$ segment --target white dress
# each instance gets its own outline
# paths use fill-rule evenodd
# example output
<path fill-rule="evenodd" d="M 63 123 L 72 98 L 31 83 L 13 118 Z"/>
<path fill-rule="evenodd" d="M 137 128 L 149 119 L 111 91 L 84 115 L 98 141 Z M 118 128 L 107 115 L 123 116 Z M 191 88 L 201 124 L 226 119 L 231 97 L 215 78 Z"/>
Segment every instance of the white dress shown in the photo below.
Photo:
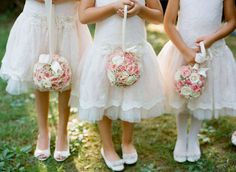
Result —
<path fill-rule="evenodd" d="M 185 98 L 180 98 L 174 89 L 174 75 L 176 71 L 180 66 L 185 64 L 184 60 L 180 52 L 170 40 L 161 51 L 158 57 L 160 68 L 161 66 L 161 71 L 164 77 L 167 97 L 170 112 L 174 112 L 177 113 L 187 108 L 193 115 L 199 119 L 209 119 L 213 117 L 217 118 L 220 115 L 236 115 L 236 64 L 232 53 L 223 39 L 213 44 L 208 50 L 208 52 L 212 59 L 209 64 L 208 79 L 203 93 L 199 98 L 186 102 Z M 180 6 L 178 18 L 177 28 L 186 44 L 190 47 L 194 47 L 194 42 L 198 37 L 212 34 L 218 30 L 222 25 L 223 4 L 223 0 L 180 0 Z"/>
<path fill-rule="evenodd" d="M 34 0 L 26 0 L 25 6 L 23 11 L 17 19 L 11 30 L 8 41 L 5 55 L 2 61 L 0 72 L 0 77 L 7 81 L 7 85 L 6 89 L 8 93 L 15 95 L 26 93 L 34 90 L 34 86 L 32 77 L 34 64 L 38 61 L 39 55 L 44 53 L 48 54 L 48 29 L 45 5 Z M 72 69 L 72 74 L 73 75 L 72 82 L 73 84 L 78 81 L 75 74 L 77 69 L 80 61 L 80 58 L 86 49 L 90 46 L 91 38 L 88 28 L 80 23 L 78 17 L 78 2 L 72 1 L 70 2 L 54 5 L 56 18 L 56 25 L 54 30 L 56 37 L 56 52 L 67 59 Z"/>
<path fill-rule="evenodd" d="M 92 122 L 102 120 L 103 116 L 105 115 L 113 120 L 119 119 L 130 122 L 138 122 L 145 118 L 156 117 L 163 113 L 164 95 L 162 85 L 162 79 L 156 59 L 156 55 L 151 45 L 146 40 L 145 22 L 140 17 L 136 16 L 129 18 L 128 17 L 126 31 L 126 47 L 138 46 L 138 51 L 142 53 L 141 61 L 143 70 L 140 79 L 133 85 L 126 88 L 122 88 L 111 86 L 106 73 L 106 67 L 107 60 L 106 55 L 108 55 L 111 50 L 121 46 L 122 38 L 121 39 L 122 31 L 122 18 L 117 15 L 114 15 L 106 19 L 97 23 L 93 47 L 88 51 L 84 61 L 82 63 L 82 69 L 80 81 L 79 115 L 81 120 L 84 120 Z M 109 4 L 117 0 L 96 0 L 96 5 L 97 7 Z M 138 0 L 143 4 L 144 4 L 144 0 Z"/>

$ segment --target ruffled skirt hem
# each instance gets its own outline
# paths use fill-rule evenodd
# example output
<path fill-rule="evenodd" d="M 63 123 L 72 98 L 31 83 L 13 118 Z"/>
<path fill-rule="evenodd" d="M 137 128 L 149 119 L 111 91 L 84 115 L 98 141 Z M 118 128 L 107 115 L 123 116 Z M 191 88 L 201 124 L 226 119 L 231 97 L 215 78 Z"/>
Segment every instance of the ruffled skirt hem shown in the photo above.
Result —
<path fill-rule="evenodd" d="M 132 123 L 140 122 L 143 119 L 158 117 L 164 113 L 164 104 L 162 103 L 157 103 L 149 109 L 147 109 L 143 107 L 138 107 L 140 108 L 135 107 L 128 109 L 124 110 L 121 106 L 117 106 L 113 105 L 106 108 L 102 107 L 91 107 L 86 109 L 82 107 L 79 107 L 79 119 L 85 121 L 92 122 L 92 123 L 103 120 L 101 119 L 105 116 L 112 120 L 119 120 L 126 121 Z"/>

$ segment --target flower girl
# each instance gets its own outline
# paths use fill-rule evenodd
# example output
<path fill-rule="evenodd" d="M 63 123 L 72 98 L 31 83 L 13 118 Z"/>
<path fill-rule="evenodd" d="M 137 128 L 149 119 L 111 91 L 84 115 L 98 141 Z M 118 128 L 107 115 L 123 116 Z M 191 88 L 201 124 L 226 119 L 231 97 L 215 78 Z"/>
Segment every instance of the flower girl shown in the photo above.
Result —
<path fill-rule="evenodd" d="M 4 58 L 3 58 L 0 72 L 0 76 L 7 81 L 7 85 L 6 89 L 9 94 L 16 95 L 30 92 L 31 90 L 35 90 L 36 100 L 36 108 L 38 116 L 38 122 L 39 132 L 36 150 L 35 151 L 35 157 L 40 160 L 46 160 L 50 155 L 50 133 L 48 124 L 49 92 L 42 92 L 36 89 L 35 88 L 33 80 L 33 68 L 42 53 L 43 54 L 48 53 L 49 49 L 48 27 L 47 23 L 46 8 L 43 0 L 26 0 L 25 6 L 23 11 L 17 19 L 10 33 Z M 55 29 L 52 31 L 56 38 L 55 51 L 67 59 L 72 70 L 72 81 L 72 85 L 76 82 L 76 78 L 73 75 L 76 72 L 81 56 L 86 48 L 90 45 L 91 38 L 87 26 L 82 25 L 79 21 L 78 16 L 78 11 L 79 3 L 74 0 L 53 0 L 53 7 L 55 14 Z M 58 93 L 59 107 L 59 121 L 57 131 L 57 136 L 54 157 L 56 161 L 63 161 L 70 155 L 69 148 L 69 141 L 67 133 L 67 126 L 70 110 L 68 103 L 70 96 L 70 88 L 65 91 Z"/>
<path fill-rule="evenodd" d="M 162 80 L 154 50 L 146 40 L 145 21 L 156 23 L 161 23 L 163 16 L 162 8 L 159 1 L 147 0 L 145 5 L 145 0 L 140 0 L 136 1 L 132 0 L 82 0 L 80 8 L 80 19 L 82 23 L 96 23 L 96 28 L 93 48 L 89 50 L 83 63 L 80 81 L 80 96 L 79 115 L 81 120 L 85 120 L 93 122 L 99 121 L 99 128 L 102 140 L 102 146 L 101 153 L 106 164 L 110 168 L 115 171 L 120 171 L 124 169 L 124 164 L 134 164 L 138 159 L 138 155 L 133 144 L 133 123 L 142 121 L 140 119 L 154 117 L 163 113 L 163 104 L 164 96 L 162 86 Z M 123 161 L 115 151 L 112 139 L 112 120 L 122 120 L 123 131 L 121 148 Z"/>
<path fill-rule="evenodd" d="M 220 115 L 236 115 L 236 64 L 232 53 L 227 46 L 224 39 L 234 29 L 235 25 L 234 0 L 170 0 L 169 1 L 164 22 L 165 29 L 171 41 L 166 44 L 160 53 L 158 58 L 162 73 L 165 78 L 165 86 L 167 95 L 168 103 L 173 112 L 177 113 L 177 122 L 178 136 L 174 151 L 174 159 L 179 162 L 185 162 L 186 160 L 192 162 L 196 161 L 200 158 L 201 154 L 197 136 L 201 127 L 202 120 L 207 119 L 216 118 Z M 205 88 L 199 97 L 188 100 L 181 97 L 176 93 L 174 85 L 174 79 L 175 73 L 182 65 L 195 63 L 195 57 L 198 52 L 199 54 L 199 47 L 202 42 L 204 43 L 208 59 L 207 64 L 208 69 L 207 74 L 207 81 L 205 84 Z M 187 130 L 189 116 L 191 120 L 191 126 L 188 133 Z M 222 24 L 222 16 L 223 12 L 225 17 L 225 22 Z M 178 17 L 177 26 L 175 24 Z"/>

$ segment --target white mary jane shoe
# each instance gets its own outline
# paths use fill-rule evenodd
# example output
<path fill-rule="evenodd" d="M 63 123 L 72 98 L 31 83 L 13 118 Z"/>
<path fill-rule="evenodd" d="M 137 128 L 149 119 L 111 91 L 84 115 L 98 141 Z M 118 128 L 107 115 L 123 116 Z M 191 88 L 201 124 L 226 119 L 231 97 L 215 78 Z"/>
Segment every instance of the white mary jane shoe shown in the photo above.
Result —
<path fill-rule="evenodd" d="M 67 150 L 63 151 L 57 151 L 55 148 L 54 155 L 54 159 L 58 162 L 62 162 L 66 160 L 71 154 L 70 155 L 69 142 L 69 137 L 68 135 L 67 142 Z"/>
<path fill-rule="evenodd" d="M 236 146 L 236 130 L 232 135 L 231 140 L 232 144 Z"/>
<path fill-rule="evenodd" d="M 188 147 L 187 154 L 187 160 L 190 162 L 194 162 L 198 161 L 201 157 L 201 153 L 200 146 L 199 142 L 197 143 L 198 145 L 197 151 L 193 153 L 191 149 L 190 151 Z"/>
<path fill-rule="evenodd" d="M 122 156 L 124 163 L 128 165 L 132 165 L 136 163 L 138 160 L 138 154 L 136 150 L 135 151 L 135 152 L 128 154 L 124 153 L 122 144 L 121 146 L 122 150 Z"/>
<path fill-rule="evenodd" d="M 49 135 L 48 144 L 48 148 L 45 150 L 40 150 L 38 147 L 38 140 L 37 143 L 36 148 L 34 153 L 34 157 L 41 161 L 43 161 L 47 160 L 50 156 L 51 155 L 50 148 L 50 137 Z"/>
<path fill-rule="evenodd" d="M 176 144 L 175 147 L 173 154 L 174 158 L 174 159 L 176 162 L 183 163 L 187 161 L 187 136 L 186 138 L 186 146 L 185 144 L 186 148 L 185 146 L 185 151 L 180 152 L 182 153 L 176 151 Z M 177 142 L 176 143 L 177 145 Z"/>
<path fill-rule="evenodd" d="M 177 154 L 174 152 L 174 159 L 176 162 L 183 163 L 187 161 L 187 157 L 186 153 L 181 154 L 183 155 Z"/>
<path fill-rule="evenodd" d="M 201 157 L 201 153 L 197 153 L 199 154 L 194 154 L 190 155 L 192 154 L 187 155 L 187 160 L 190 162 L 194 162 L 198 161 Z"/>
<path fill-rule="evenodd" d="M 107 166 L 109 168 L 113 171 L 123 171 L 125 167 L 124 166 L 124 162 L 121 158 L 121 160 L 114 161 L 110 161 L 107 159 L 106 159 L 103 148 L 101 148 L 101 154 L 105 162 L 105 163 Z"/>

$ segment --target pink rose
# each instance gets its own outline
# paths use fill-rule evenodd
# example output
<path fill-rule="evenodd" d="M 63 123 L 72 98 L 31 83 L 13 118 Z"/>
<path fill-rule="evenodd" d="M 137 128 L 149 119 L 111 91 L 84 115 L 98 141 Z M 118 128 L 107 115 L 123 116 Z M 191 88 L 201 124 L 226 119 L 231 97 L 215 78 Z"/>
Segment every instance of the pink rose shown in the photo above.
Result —
<path fill-rule="evenodd" d="M 181 73 L 184 78 L 189 77 L 191 75 L 191 71 L 188 66 L 183 66 L 181 69 Z"/>
<path fill-rule="evenodd" d="M 200 89 L 199 85 L 192 85 L 190 86 L 191 88 L 194 92 L 200 92 L 201 91 L 201 87 Z"/>

